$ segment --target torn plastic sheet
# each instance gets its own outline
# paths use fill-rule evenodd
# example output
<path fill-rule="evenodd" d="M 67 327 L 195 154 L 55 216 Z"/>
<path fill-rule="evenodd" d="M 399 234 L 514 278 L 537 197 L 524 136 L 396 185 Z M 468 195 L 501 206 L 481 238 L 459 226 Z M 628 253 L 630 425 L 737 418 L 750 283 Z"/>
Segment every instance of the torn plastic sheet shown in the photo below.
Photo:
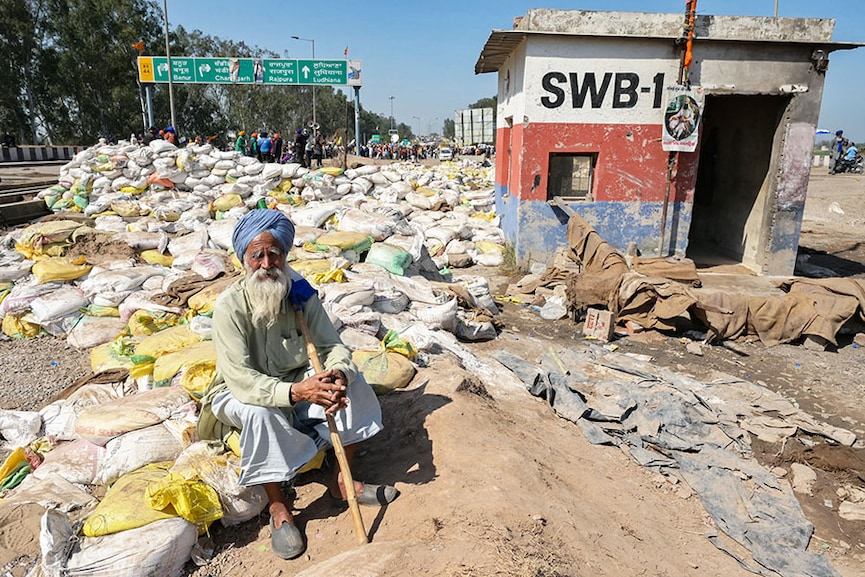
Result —
<path fill-rule="evenodd" d="M 806 551 L 814 530 L 787 483 L 778 479 L 752 458 L 748 434 L 741 423 L 747 419 L 767 418 L 756 404 L 748 411 L 734 415 L 725 402 L 749 398 L 757 385 L 750 383 L 738 387 L 734 379 L 723 380 L 724 387 L 713 385 L 603 349 L 593 349 L 589 355 L 569 351 L 563 366 L 546 356 L 535 364 L 502 350 L 492 356 L 516 375 L 532 395 L 544 398 L 558 415 L 576 424 L 592 444 L 613 444 L 625 450 L 638 465 L 668 474 L 676 468 L 701 500 L 704 507 L 724 534 L 745 548 L 751 557 L 738 555 L 719 538 L 709 539 L 721 550 L 731 555 L 748 571 L 767 576 L 840 577 L 824 556 Z M 807 423 L 812 430 L 821 427 L 801 412 L 784 410 L 771 425 L 776 430 L 795 431 L 795 424 Z M 849 431 L 823 430 L 825 436 L 845 438 Z M 767 412 L 776 412 L 778 399 L 767 395 L 772 402 Z M 604 376 L 588 382 L 584 375 L 602 372 Z M 617 421 L 609 406 L 622 410 Z M 603 404 L 592 395 L 605 397 Z M 746 403 L 736 403 L 738 412 Z"/>

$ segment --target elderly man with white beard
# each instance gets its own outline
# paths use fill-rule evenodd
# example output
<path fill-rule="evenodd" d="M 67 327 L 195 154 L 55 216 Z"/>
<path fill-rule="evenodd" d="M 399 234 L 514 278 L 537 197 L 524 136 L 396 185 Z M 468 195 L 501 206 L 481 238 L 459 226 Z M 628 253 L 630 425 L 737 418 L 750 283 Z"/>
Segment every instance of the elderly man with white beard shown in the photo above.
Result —
<path fill-rule="evenodd" d="M 357 444 L 382 430 L 380 405 L 371 387 L 365 382 L 325 311 L 314 288 L 285 262 L 294 238 L 294 224 L 279 210 L 256 209 L 239 219 L 231 240 L 247 274 L 218 297 L 213 314 L 213 337 L 217 358 L 217 375 L 203 397 L 198 429 L 200 438 L 225 440 L 234 429 L 240 431 L 241 471 L 239 482 L 242 486 L 262 485 L 268 497 L 273 551 L 279 558 L 292 559 L 304 552 L 304 539 L 294 522 L 291 505 L 280 484 L 291 480 L 320 450 L 331 444 L 325 414 L 333 414 L 350 464 Z M 394 487 L 355 482 L 357 500 L 360 505 L 386 505 L 399 495 Z M 295 307 L 300 307 L 325 370 L 313 375 L 305 344 L 294 314 Z M 329 491 L 331 498 L 346 500 L 346 490 L 337 465 Z"/>

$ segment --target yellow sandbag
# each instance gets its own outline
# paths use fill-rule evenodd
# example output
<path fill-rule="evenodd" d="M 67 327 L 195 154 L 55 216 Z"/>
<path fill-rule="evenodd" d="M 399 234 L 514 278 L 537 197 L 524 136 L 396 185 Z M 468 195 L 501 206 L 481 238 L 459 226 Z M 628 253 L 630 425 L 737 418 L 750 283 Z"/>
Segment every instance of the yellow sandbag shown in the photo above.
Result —
<path fill-rule="evenodd" d="M 148 211 L 140 206 L 138 202 L 134 201 L 124 201 L 116 200 L 110 204 L 112 210 L 122 217 L 133 217 L 142 216 L 148 214 Z"/>
<path fill-rule="evenodd" d="M 298 259 L 289 263 L 290 267 L 303 276 L 310 279 L 314 274 L 326 273 L 331 270 L 331 262 L 327 259 Z"/>
<path fill-rule="evenodd" d="M 117 354 L 110 346 L 113 343 L 107 343 L 94 347 L 90 349 L 90 357 L 91 367 L 94 373 L 97 373 L 111 369 L 122 368 L 130 369 L 133 364 L 130 357 Z"/>
<path fill-rule="evenodd" d="M 0 483 L 5 479 L 23 463 L 26 461 L 26 453 L 24 447 L 16 447 L 6 459 L 0 467 Z"/>
<path fill-rule="evenodd" d="M 12 338 L 34 338 L 40 334 L 42 329 L 40 325 L 28 322 L 22 319 L 23 315 L 6 314 L 3 318 L 2 327 L 3 333 Z"/>
<path fill-rule="evenodd" d="M 32 272 L 36 277 L 40 284 L 55 281 L 68 281 L 77 279 L 89 273 L 93 266 L 87 264 L 85 257 L 81 256 L 76 259 L 72 260 L 60 257 L 50 257 L 37 261 L 32 268 Z"/>
<path fill-rule="evenodd" d="M 476 248 L 483 254 L 489 253 L 494 251 L 504 253 L 504 247 L 496 243 L 489 241 L 477 241 L 475 244 Z"/>
<path fill-rule="evenodd" d="M 155 510 L 149 506 L 146 497 L 148 485 L 152 482 L 158 482 L 168 474 L 171 463 L 167 462 L 148 465 L 123 475 L 113 484 L 108 492 L 84 523 L 83 532 L 85 536 L 94 537 L 102 536 L 140 527 L 156 521 L 179 516 L 170 504 L 162 510 Z"/>
<path fill-rule="evenodd" d="M 354 250 L 361 252 L 369 249 L 374 241 L 370 235 L 358 232 L 344 231 L 329 231 L 316 239 L 315 244 L 319 245 L 336 247 L 342 250 Z"/>
<path fill-rule="evenodd" d="M 352 358 L 366 380 L 378 395 L 382 395 L 395 389 L 407 386 L 417 372 L 414 366 L 404 355 L 381 348 L 375 351 L 356 351 L 352 352 Z"/>
<path fill-rule="evenodd" d="M 135 356 L 146 356 L 151 357 L 155 360 L 164 355 L 179 350 L 202 340 L 201 336 L 192 331 L 188 326 L 184 325 L 174 326 L 144 338 L 135 348 Z"/>
<path fill-rule="evenodd" d="M 203 362 L 187 367 L 181 378 L 180 385 L 194 400 L 200 400 L 204 393 L 215 377 L 216 371 L 215 359 L 213 362 Z"/>
<path fill-rule="evenodd" d="M 174 257 L 169 254 L 163 254 L 156 250 L 152 249 L 141 251 L 141 258 L 150 264 L 161 265 L 170 268 L 174 261 Z"/>
<path fill-rule="evenodd" d="M 23 230 L 20 239 L 15 245 L 16 250 L 26 258 L 36 260 L 44 256 L 62 256 L 66 247 L 70 244 L 69 240 L 72 234 L 82 225 L 78 222 L 67 220 L 59 220 L 37 223 L 29 226 Z"/>
<path fill-rule="evenodd" d="M 127 324 L 127 332 L 133 336 L 148 336 L 162 331 L 166 329 L 177 325 L 181 317 L 178 314 L 161 311 L 157 311 L 137 310 L 131 315 Z"/>
<path fill-rule="evenodd" d="M 120 313 L 118 307 L 104 306 L 91 304 L 81 310 L 88 316 L 104 318 L 120 318 Z"/>
<path fill-rule="evenodd" d="M 329 167 L 322 167 L 318 169 L 318 172 L 330 175 L 335 177 L 342 176 L 343 172 L 342 168 L 334 166 Z"/>
<path fill-rule="evenodd" d="M 312 282 L 318 285 L 333 282 L 337 282 L 341 283 L 348 282 L 343 269 L 334 269 L 326 272 L 312 274 L 309 278 Z"/>
<path fill-rule="evenodd" d="M 154 385 L 159 386 L 170 384 L 170 380 L 179 372 L 199 363 L 211 363 L 215 370 L 216 356 L 213 340 L 195 343 L 173 352 L 162 355 L 155 361 L 153 373 Z"/>
<path fill-rule="evenodd" d="M 243 200 L 241 196 L 237 194 L 226 194 L 219 197 L 212 202 L 212 210 L 224 212 L 243 204 Z"/>
<path fill-rule="evenodd" d="M 473 214 L 472 213 L 471 218 L 482 220 L 489 222 L 494 220 L 497 216 L 495 212 L 477 212 Z M 482 241 L 485 242 L 490 242 L 488 241 Z"/>
<path fill-rule="evenodd" d="M 437 193 L 436 191 L 430 188 L 424 187 L 419 187 L 414 191 L 426 197 L 431 197 L 436 195 Z"/>
<path fill-rule="evenodd" d="M 211 487 L 200 480 L 188 479 L 177 473 L 169 473 L 159 480 L 151 481 L 147 486 L 145 494 L 145 501 L 151 509 L 159 511 L 172 511 L 188 521 L 199 526 L 199 533 L 204 533 L 213 522 L 223 517 L 222 507 L 217 492 Z"/>
<path fill-rule="evenodd" d="M 208 316 L 212 313 L 214 304 L 221 294 L 238 280 L 237 277 L 227 277 L 218 280 L 203 289 L 188 299 L 187 304 L 189 310 L 199 315 Z"/>
<path fill-rule="evenodd" d="M 142 187 L 136 187 L 132 185 L 121 187 L 120 192 L 127 194 L 137 194 L 143 192 L 147 188 L 146 186 Z"/>

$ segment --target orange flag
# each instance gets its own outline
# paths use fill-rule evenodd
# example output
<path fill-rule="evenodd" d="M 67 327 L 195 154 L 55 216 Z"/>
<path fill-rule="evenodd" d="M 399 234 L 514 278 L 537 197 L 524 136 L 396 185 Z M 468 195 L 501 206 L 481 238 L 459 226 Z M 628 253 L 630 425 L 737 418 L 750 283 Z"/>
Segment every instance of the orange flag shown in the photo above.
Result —
<path fill-rule="evenodd" d="M 131 47 L 135 48 L 139 53 L 139 54 L 143 51 L 144 47 L 144 42 L 143 40 L 131 45 Z"/>
<path fill-rule="evenodd" d="M 344 55 L 347 56 L 348 54 L 348 46 L 346 46 L 344 51 Z"/>

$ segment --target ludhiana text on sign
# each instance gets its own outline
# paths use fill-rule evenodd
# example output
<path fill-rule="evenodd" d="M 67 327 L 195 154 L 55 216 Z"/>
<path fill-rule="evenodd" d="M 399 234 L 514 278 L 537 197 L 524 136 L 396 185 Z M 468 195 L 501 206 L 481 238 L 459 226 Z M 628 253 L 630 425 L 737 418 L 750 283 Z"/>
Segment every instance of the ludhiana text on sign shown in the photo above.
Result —
<path fill-rule="evenodd" d="M 216 57 L 171 57 L 171 76 L 169 80 L 168 57 L 142 56 L 137 59 L 140 82 L 159 83 L 200 83 L 225 84 L 308 85 L 338 85 L 361 86 L 361 60 L 273 59 Z"/>

